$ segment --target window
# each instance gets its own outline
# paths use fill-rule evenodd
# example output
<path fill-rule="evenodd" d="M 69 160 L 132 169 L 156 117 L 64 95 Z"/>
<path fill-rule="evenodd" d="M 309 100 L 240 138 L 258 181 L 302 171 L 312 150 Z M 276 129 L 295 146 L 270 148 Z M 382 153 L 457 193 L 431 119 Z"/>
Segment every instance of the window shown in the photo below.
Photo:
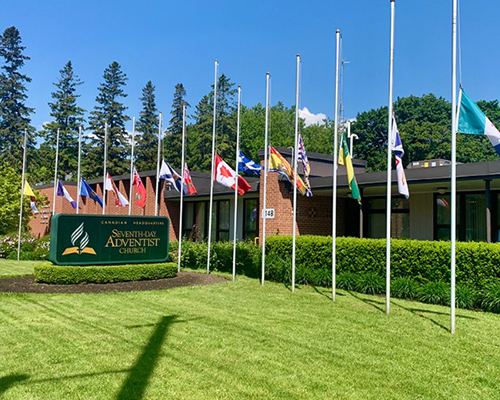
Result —
<path fill-rule="evenodd" d="M 243 238 L 244 240 L 248 239 L 253 240 L 258 234 L 258 220 L 259 222 L 258 213 L 258 199 L 243 199 Z"/>
<path fill-rule="evenodd" d="M 486 241 L 486 198 L 484 193 L 457 193 L 457 234 L 457 240 L 462 241 Z M 435 240 L 450 240 L 451 214 L 451 195 L 435 195 Z"/>
<path fill-rule="evenodd" d="M 217 214 L 216 235 L 216 241 L 229 241 L 230 217 L 230 204 L 229 200 L 221 200 L 216 202 L 217 208 Z"/>
<path fill-rule="evenodd" d="M 386 238 L 386 198 L 370 198 L 365 201 L 367 209 L 366 212 L 366 227 L 367 237 L 372 238 Z M 396 238 L 410 238 L 409 225 L 409 202 L 407 199 L 400 197 L 392 197 L 391 226 L 391 237 Z"/>
<path fill-rule="evenodd" d="M 208 222 L 206 216 L 206 211 L 208 204 L 207 202 L 185 202 L 183 206 L 183 236 L 194 241 L 199 241 L 204 240 L 207 236 L 207 228 Z"/>

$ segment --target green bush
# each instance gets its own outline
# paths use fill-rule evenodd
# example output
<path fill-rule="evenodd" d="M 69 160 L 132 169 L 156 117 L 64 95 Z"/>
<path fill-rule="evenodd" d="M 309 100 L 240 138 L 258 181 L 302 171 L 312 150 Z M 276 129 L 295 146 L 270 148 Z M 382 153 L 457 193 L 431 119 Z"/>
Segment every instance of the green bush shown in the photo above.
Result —
<path fill-rule="evenodd" d="M 50 236 L 46 236 L 38 240 L 26 232 L 21 235 L 20 260 L 31 260 L 35 261 L 42 260 L 48 260 L 49 258 Z M 13 260 L 17 259 L 18 234 L 11 234 L 0 238 L 0 258 L 5 258 Z"/>
<path fill-rule="evenodd" d="M 409 278 L 395 278 L 391 283 L 391 295 L 397 298 L 412 300 L 416 299 L 418 296 L 419 284 L 413 280 Z"/>
<path fill-rule="evenodd" d="M 379 294 L 385 292 L 385 280 L 375 273 L 365 273 L 358 276 L 356 283 L 355 290 L 361 293 L 370 294 Z"/>
<path fill-rule="evenodd" d="M 108 283 L 141 280 L 151 280 L 165 278 L 175 277 L 177 273 L 177 265 L 173 263 L 162 263 L 160 264 L 141 264 L 129 265 L 107 266 L 59 266 L 47 264 L 39 264 L 34 267 L 34 271 L 35 281 L 41 283 L 60 284 L 99 283 Z"/>
<path fill-rule="evenodd" d="M 450 242 L 441 242 L 392 239 L 391 244 L 391 275 L 392 279 L 403 277 L 412 279 L 420 283 L 443 281 L 447 283 L 450 279 Z M 488 244 L 489 243 L 458 242 L 456 250 L 457 274 L 456 273 L 457 284 L 477 288 L 484 287 L 492 283 L 500 282 L 500 243 Z M 337 273 L 349 272 L 360 274 L 371 272 L 385 279 L 385 239 L 366 239 L 338 237 L 337 242 Z M 305 269 L 309 272 L 319 270 L 331 270 L 331 237 L 313 236 L 298 236 L 297 241 L 297 270 Z M 266 254 L 274 254 L 283 258 L 290 257 L 292 250 L 292 236 L 273 236 L 266 239 Z"/>
<path fill-rule="evenodd" d="M 342 289 L 350 291 L 356 290 L 357 287 L 358 275 L 354 273 L 348 272 L 345 272 L 338 274 L 336 278 L 336 286 L 340 289 Z"/>
<path fill-rule="evenodd" d="M 420 286 L 418 293 L 418 300 L 427 303 L 445 305 L 450 305 L 450 284 L 443 282 L 428 282 Z"/>
<path fill-rule="evenodd" d="M 237 242 L 236 251 L 236 273 L 246 275 L 250 277 L 260 277 L 260 265 L 261 252 L 259 247 L 255 246 L 253 242 L 249 241 Z M 207 258 L 208 244 L 205 242 L 196 242 L 184 240 L 182 243 L 181 268 L 206 269 L 207 265 Z M 211 270 L 223 272 L 232 272 L 233 246 L 233 242 L 217 242 L 212 244 L 210 266 Z M 178 242 L 172 242 L 170 246 L 170 259 L 177 264 L 178 256 Z"/>
<path fill-rule="evenodd" d="M 492 284 L 485 288 L 482 294 L 481 307 L 486 310 L 497 313 L 500 313 L 500 284 Z"/>
<path fill-rule="evenodd" d="M 477 291 L 472 288 L 468 286 L 462 286 L 456 286 L 456 303 L 457 307 L 465 309 L 470 308 L 474 308 L 478 303 L 478 298 Z"/>

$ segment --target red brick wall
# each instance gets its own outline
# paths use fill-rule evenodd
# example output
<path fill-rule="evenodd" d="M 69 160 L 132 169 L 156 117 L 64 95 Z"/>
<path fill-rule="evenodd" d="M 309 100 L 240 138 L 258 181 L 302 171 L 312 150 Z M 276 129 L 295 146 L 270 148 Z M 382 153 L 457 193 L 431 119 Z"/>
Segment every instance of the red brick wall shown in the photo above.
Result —
<path fill-rule="evenodd" d="M 267 179 L 267 209 L 275 209 L 275 218 L 266 220 L 266 237 L 277 235 L 293 235 L 293 186 L 287 181 L 282 179 L 280 175 L 276 173 L 269 173 Z M 331 235 L 332 231 L 332 202 L 331 193 L 323 195 L 319 192 L 309 199 L 297 192 L 297 222 L 296 233 L 300 235 Z M 346 212 L 347 202 L 353 200 L 344 198 L 338 198 L 337 205 L 337 236 L 344 236 L 346 233 Z M 264 184 L 264 178 L 261 176 L 260 194 L 260 198 L 263 199 Z M 260 206 L 260 219 L 262 215 L 263 201 L 261 199 Z M 260 223 L 259 230 L 259 235 L 262 239 L 262 223 Z"/>

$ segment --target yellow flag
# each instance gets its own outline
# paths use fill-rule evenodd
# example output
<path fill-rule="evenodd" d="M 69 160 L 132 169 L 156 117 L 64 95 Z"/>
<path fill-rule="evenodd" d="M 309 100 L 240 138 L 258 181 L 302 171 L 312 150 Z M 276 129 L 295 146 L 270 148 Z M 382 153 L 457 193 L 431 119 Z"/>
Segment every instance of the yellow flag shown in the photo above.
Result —
<path fill-rule="evenodd" d="M 25 181 L 24 194 L 26 196 L 30 196 L 35 197 L 35 195 L 32 189 L 27 181 Z"/>

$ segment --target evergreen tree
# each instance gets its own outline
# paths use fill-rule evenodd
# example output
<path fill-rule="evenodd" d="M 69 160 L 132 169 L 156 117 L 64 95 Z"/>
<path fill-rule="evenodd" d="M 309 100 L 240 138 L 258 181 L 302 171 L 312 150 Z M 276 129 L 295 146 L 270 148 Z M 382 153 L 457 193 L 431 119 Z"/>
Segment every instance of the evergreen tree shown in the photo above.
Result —
<path fill-rule="evenodd" d="M 39 151 L 45 155 L 42 159 L 43 165 L 50 173 L 44 180 L 52 179 L 55 154 L 57 129 L 60 129 L 59 146 L 59 150 L 58 171 L 65 175 L 73 173 L 76 177 L 78 153 L 78 138 L 79 126 L 84 123 L 83 117 L 85 110 L 77 106 L 76 99 L 81 96 L 76 93 L 77 86 L 83 84 L 74 72 L 71 61 L 68 61 L 60 71 L 60 76 L 57 83 L 54 83 L 57 90 L 51 94 L 54 101 L 49 103 L 51 110 L 51 116 L 55 119 L 51 122 L 46 124 L 41 132 L 45 140 L 40 147 Z"/>
<path fill-rule="evenodd" d="M 155 101 L 155 86 L 149 80 L 142 90 L 142 97 L 140 98 L 143 108 L 139 116 L 136 127 L 136 131 L 142 134 L 138 137 L 135 166 L 138 171 L 156 170 L 157 156 L 158 130 L 159 121 L 158 112 Z"/>
<path fill-rule="evenodd" d="M 168 134 L 165 139 L 165 157 L 172 166 L 182 171 L 181 161 L 182 145 L 183 106 L 189 107 L 190 106 L 185 99 L 186 91 L 182 83 L 178 83 L 175 87 L 175 90 L 171 113 L 172 117 L 169 123 Z"/>
<path fill-rule="evenodd" d="M 224 160 L 228 161 L 235 158 L 236 128 L 236 108 L 235 95 L 237 91 L 234 87 L 234 85 L 226 75 L 222 74 L 218 79 L 217 98 L 216 143 L 216 151 Z M 213 89 L 209 94 L 203 97 L 197 106 L 195 115 L 196 121 L 194 125 L 188 130 L 189 138 L 189 160 L 190 166 L 193 170 L 210 171 L 211 165 L 211 152 L 213 121 L 213 96 L 214 94 Z"/>
<path fill-rule="evenodd" d="M 0 56 L 4 59 L 3 72 L 0 76 L 0 162 L 6 162 L 13 166 L 17 172 L 21 172 L 22 166 L 23 143 L 24 137 L 24 130 L 28 128 L 28 148 L 34 148 L 35 129 L 29 125 L 31 121 L 30 115 L 35 110 L 26 106 L 25 102 L 27 98 L 25 84 L 30 82 L 31 78 L 19 72 L 24 63 L 31 58 L 22 54 L 25 49 L 21 44 L 21 38 L 18 29 L 13 26 L 4 31 L 0 38 Z"/>
<path fill-rule="evenodd" d="M 92 132 L 91 141 L 91 147 L 86 158 L 86 170 L 87 176 L 97 177 L 102 175 L 104 154 L 103 155 L 105 133 L 104 128 L 105 121 L 108 127 L 108 170 L 110 174 L 117 175 L 123 174 L 127 172 L 129 168 L 127 158 L 130 154 L 130 143 L 129 136 L 125 129 L 125 122 L 131 119 L 124 114 L 127 108 L 120 100 L 128 96 L 123 89 L 128 79 L 118 63 L 114 61 L 105 70 L 103 75 L 104 81 L 98 88 L 99 93 L 96 99 L 97 104 L 91 113 L 90 120 L 90 128 Z"/>

